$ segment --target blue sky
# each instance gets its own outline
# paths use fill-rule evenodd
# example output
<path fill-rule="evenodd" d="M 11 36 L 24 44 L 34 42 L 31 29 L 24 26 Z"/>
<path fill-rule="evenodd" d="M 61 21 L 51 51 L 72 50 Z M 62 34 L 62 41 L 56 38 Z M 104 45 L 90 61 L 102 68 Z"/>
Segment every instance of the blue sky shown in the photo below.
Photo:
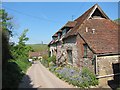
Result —
<path fill-rule="evenodd" d="M 43 42 L 44 43 L 49 43 L 51 39 L 51 36 L 64 25 L 67 21 L 71 21 L 73 15 L 73 19 L 75 19 L 81 15 L 87 10 L 95 4 L 97 3 L 95 2 L 74 2 L 76 3 L 70 2 L 46 2 L 48 3 L 40 2 L 5 2 L 7 3 L 3 3 L 3 7 L 9 14 L 9 15 L 14 17 L 15 18 L 11 21 L 14 23 L 15 30 L 14 28 L 14 35 L 15 35 L 12 40 L 15 42 L 19 41 L 18 40 L 18 38 L 23 31 L 25 29 L 29 29 L 29 31 L 27 34 L 28 38 L 29 36 L 29 41 L 26 43 L 33 44 L 41 43 L 42 40 Z M 113 20 L 118 18 L 118 3 L 116 2 L 97 2 L 102 9 L 108 16 L 109 18 Z"/>

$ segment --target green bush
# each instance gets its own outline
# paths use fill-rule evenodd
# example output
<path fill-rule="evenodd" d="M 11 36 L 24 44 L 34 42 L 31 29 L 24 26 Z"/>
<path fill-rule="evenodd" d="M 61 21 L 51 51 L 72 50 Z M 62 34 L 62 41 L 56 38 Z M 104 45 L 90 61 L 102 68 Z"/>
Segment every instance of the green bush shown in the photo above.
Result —
<path fill-rule="evenodd" d="M 82 82 L 82 87 L 86 87 L 98 85 L 98 80 L 97 80 L 95 75 L 87 68 L 83 68 L 82 71 L 82 73 L 81 73 L 83 84 Z"/>
<path fill-rule="evenodd" d="M 6 88 L 17 88 L 23 76 L 24 74 L 25 76 L 25 73 L 29 66 L 30 68 L 31 64 L 32 63 L 30 63 L 26 60 L 22 58 L 24 60 L 11 60 L 8 62 L 3 70 L 3 74 L 2 72 L 3 78 L 2 76 L 3 80 L 3 86 L 1 87 Z"/>
<path fill-rule="evenodd" d="M 55 65 L 56 63 L 56 56 L 54 54 L 51 58 L 51 60 Z"/>
<path fill-rule="evenodd" d="M 21 69 L 18 65 L 17 63 L 13 62 L 8 62 L 6 65 L 6 66 L 3 71 L 2 76 L 3 74 L 2 79 L 2 88 L 17 88 L 19 84 L 19 83 L 21 80 L 24 74 Z"/>
<path fill-rule="evenodd" d="M 56 74 L 56 76 L 72 85 L 77 86 L 81 88 L 87 88 L 85 87 L 89 88 L 90 86 L 94 86 L 98 84 L 98 80 L 97 80 L 95 75 L 88 69 L 87 68 L 83 68 L 81 72 L 78 68 L 70 66 L 59 67 L 55 66 L 51 66 L 50 65 L 49 70 Z"/>
<path fill-rule="evenodd" d="M 15 61 L 23 72 L 26 73 L 27 69 L 31 66 L 31 63 L 26 60 L 17 60 Z"/>
<path fill-rule="evenodd" d="M 43 59 L 40 61 L 42 65 L 43 64 L 45 67 L 49 67 L 49 65 L 47 64 L 49 64 L 47 60 Z"/>
<path fill-rule="evenodd" d="M 120 90 L 120 88 L 117 88 L 117 90 Z"/>
<path fill-rule="evenodd" d="M 44 55 L 46 56 L 43 56 L 43 60 L 41 60 L 41 62 L 45 67 L 49 67 L 51 62 L 52 63 L 55 65 L 56 63 L 56 56 L 53 55 L 52 57 L 48 57 L 48 55 Z"/>
<path fill-rule="evenodd" d="M 48 55 L 44 55 L 42 60 L 40 60 L 41 64 L 42 64 L 46 67 L 48 67 L 48 62 L 47 61 Z"/>

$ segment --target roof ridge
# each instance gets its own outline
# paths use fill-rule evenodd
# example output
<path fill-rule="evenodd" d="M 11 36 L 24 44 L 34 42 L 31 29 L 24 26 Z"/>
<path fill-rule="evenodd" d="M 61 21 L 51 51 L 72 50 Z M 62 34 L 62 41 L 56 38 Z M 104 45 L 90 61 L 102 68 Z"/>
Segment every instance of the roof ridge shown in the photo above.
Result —
<path fill-rule="evenodd" d="M 78 19 L 79 19 L 85 15 L 86 14 L 88 14 L 86 13 L 90 14 L 90 11 L 92 11 L 95 6 L 99 4 L 96 4 L 94 5 L 86 11 L 80 16 L 76 19 L 73 21 L 78 21 Z M 89 13 L 88 13 L 88 12 L 89 12 Z"/>
<path fill-rule="evenodd" d="M 105 17 L 109 19 L 109 18 L 104 12 L 98 4 L 97 3 L 94 5 L 89 9 L 81 15 L 81 16 L 74 20 L 75 21 L 79 22 L 80 20 L 81 19 L 82 19 L 81 23 L 86 19 L 87 19 L 92 12 L 93 15 L 92 11 L 97 8 L 100 10 L 100 11 L 104 16 Z M 85 16 L 85 17 L 84 18 L 84 16 Z"/>

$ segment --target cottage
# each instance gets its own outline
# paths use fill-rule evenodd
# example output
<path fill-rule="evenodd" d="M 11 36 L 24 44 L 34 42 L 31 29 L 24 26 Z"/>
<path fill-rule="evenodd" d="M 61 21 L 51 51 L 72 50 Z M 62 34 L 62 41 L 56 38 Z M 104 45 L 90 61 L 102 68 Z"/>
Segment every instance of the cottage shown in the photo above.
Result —
<path fill-rule="evenodd" d="M 40 52 L 29 52 L 29 58 L 33 58 L 37 59 L 38 58 L 41 56 Z"/>
<path fill-rule="evenodd" d="M 120 74 L 120 70 L 119 65 L 120 65 L 119 61 L 120 49 L 118 46 L 119 45 L 118 40 L 118 24 L 114 23 L 103 11 L 99 6 L 100 5 L 96 4 L 92 7 L 82 15 L 73 21 L 70 21 L 65 24 L 61 29 L 52 36 L 53 39 L 49 44 L 51 55 L 56 55 L 56 62 L 58 65 L 61 64 L 68 64 L 79 67 L 81 70 L 83 66 L 84 67 L 87 67 L 93 72 L 96 74 L 97 78 L 107 78 L 107 80 L 111 80 L 116 78 L 113 77 Z M 105 86 L 106 82 L 106 80 L 104 84 Z"/>

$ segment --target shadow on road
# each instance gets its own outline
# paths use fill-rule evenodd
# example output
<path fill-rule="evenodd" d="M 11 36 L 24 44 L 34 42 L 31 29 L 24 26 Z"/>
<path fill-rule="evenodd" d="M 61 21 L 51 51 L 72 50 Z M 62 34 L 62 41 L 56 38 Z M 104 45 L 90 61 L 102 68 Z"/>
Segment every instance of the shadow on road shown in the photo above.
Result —
<path fill-rule="evenodd" d="M 24 76 L 19 86 L 19 89 L 17 90 L 20 90 L 22 88 L 33 88 L 33 84 L 31 83 L 32 81 L 28 75 L 24 75 Z"/>

